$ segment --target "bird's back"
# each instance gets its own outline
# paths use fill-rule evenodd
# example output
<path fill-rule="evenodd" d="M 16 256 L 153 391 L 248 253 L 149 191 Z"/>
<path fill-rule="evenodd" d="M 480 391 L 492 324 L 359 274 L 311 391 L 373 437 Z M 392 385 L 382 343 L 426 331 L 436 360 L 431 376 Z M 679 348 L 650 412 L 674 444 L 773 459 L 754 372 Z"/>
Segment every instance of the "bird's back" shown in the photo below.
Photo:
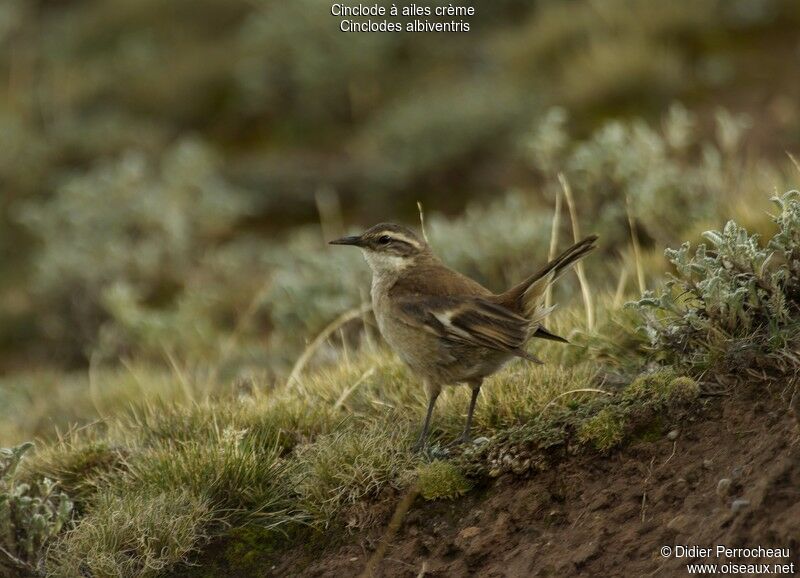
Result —
<path fill-rule="evenodd" d="M 476 281 L 458 272 L 447 267 L 435 258 L 427 262 L 419 264 L 406 274 L 399 277 L 389 290 L 390 295 L 415 295 L 437 297 L 448 296 L 481 297 L 485 298 L 492 297 L 493 293 Z"/>

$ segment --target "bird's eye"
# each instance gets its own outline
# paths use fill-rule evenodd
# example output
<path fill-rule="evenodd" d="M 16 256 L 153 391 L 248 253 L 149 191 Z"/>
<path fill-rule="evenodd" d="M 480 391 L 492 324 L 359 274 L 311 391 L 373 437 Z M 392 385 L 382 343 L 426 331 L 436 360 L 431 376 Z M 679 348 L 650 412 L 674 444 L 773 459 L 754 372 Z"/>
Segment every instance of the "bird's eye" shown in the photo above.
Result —
<path fill-rule="evenodd" d="M 378 242 L 383 245 L 390 243 L 391 239 L 391 237 L 387 235 L 382 235 L 384 236 L 379 237 Z"/>

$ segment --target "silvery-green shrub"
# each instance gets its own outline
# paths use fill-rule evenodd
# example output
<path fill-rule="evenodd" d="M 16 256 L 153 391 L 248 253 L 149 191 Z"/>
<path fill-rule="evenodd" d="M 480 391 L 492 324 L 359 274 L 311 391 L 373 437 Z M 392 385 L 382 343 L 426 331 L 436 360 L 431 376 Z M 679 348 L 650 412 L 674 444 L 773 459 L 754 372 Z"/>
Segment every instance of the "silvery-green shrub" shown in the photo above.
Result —
<path fill-rule="evenodd" d="M 797 344 L 800 326 L 800 192 L 791 191 L 773 200 L 778 209 L 774 217 L 778 232 L 765 242 L 735 222 L 730 220 L 721 231 L 709 231 L 704 234 L 706 241 L 694 249 L 687 242 L 677 249 L 667 249 L 666 256 L 676 269 L 661 294 L 648 293 L 630 305 L 640 312 L 643 323 L 642 329 L 648 336 L 653 353 L 661 359 L 690 365 L 703 370 L 711 369 L 727 373 L 749 370 L 769 375 L 797 368 L 797 361 L 793 351 Z"/>
<path fill-rule="evenodd" d="M 59 491 L 54 482 L 46 478 L 30 483 L 19 482 L 15 478 L 15 473 L 26 452 L 32 448 L 33 444 L 27 443 L 13 448 L 0 448 L 0 570 L 5 569 L 24 575 L 43 575 L 45 552 L 50 540 L 58 534 L 71 519 L 73 504 L 65 493 Z"/>

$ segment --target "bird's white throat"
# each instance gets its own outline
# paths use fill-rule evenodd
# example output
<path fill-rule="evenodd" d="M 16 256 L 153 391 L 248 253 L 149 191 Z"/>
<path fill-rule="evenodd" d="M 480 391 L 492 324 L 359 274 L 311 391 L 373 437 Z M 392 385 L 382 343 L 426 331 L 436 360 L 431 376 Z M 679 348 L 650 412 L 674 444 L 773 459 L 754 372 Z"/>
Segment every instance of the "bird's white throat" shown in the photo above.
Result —
<path fill-rule="evenodd" d="M 361 249 L 367 263 L 375 275 L 384 275 L 397 273 L 405 269 L 412 264 L 413 259 L 406 257 L 394 254 L 373 251 L 366 249 Z"/>

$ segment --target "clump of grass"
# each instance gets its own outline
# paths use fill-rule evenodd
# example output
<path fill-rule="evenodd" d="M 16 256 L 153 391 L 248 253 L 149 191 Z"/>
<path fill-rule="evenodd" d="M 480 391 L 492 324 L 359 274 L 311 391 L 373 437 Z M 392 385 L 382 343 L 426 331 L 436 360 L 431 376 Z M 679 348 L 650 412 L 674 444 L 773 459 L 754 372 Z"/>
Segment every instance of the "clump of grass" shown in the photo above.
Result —
<path fill-rule="evenodd" d="M 464 495 L 471 489 L 471 485 L 456 465 L 450 462 L 438 460 L 429 463 L 420 465 L 417 469 L 418 486 L 420 493 L 426 500 L 453 499 Z"/>
<path fill-rule="evenodd" d="M 226 522 L 241 522 L 257 516 L 266 523 L 280 524 L 285 520 L 284 511 L 287 491 L 283 484 L 285 465 L 278 457 L 275 445 L 268 440 L 249 437 L 246 430 L 224 429 L 217 443 L 189 442 L 162 445 L 156 448 L 140 450 L 135 459 L 128 458 L 126 470 L 110 481 L 111 485 L 133 491 L 142 488 L 162 491 L 171 488 L 182 488 L 209 501 L 219 519 Z"/>
<path fill-rule="evenodd" d="M 267 529 L 296 520 L 290 506 L 285 460 L 280 458 L 281 447 L 274 431 L 243 428 L 232 418 L 241 418 L 241 413 L 229 407 L 217 416 L 210 412 L 216 427 L 196 429 L 197 438 L 168 440 L 142 431 L 150 421 L 116 423 L 113 428 L 124 446 L 118 467 L 100 472 L 90 479 L 93 492 L 83 494 L 83 514 L 76 526 L 59 541 L 49 565 L 50 571 L 57 576 L 75 576 L 82 567 L 97 576 L 156 576 L 185 559 L 208 538 L 244 524 L 256 523 Z M 171 416 L 178 422 L 170 430 L 187 432 L 186 413 L 174 412 Z M 42 467 L 52 466 L 53 459 L 43 461 Z M 160 420 L 157 425 L 170 429 Z"/>
<path fill-rule="evenodd" d="M 206 527 L 213 518 L 213 507 L 209 501 L 181 487 L 173 487 L 154 494 L 148 489 L 141 492 L 116 492 L 112 489 L 103 491 L 96 497 L 88 514 L 63 536 L 52 550 L 48 568 L 51 576 L 61 578 L 70 578 L 83 575 L 100 576 L 113 576 L 121 578 L 146 578 L 164 575 L 164 571 L 185 560 L 207 540 Z"/>
<path fill-rule="evenodd" d="M 96 490 L 96 478 L 123 465 L 125 450 L 121 447 L 112 445 L 107 439 L 82 439 L 78 436 L 63 437 L 54 445 L 46 446 L 37 452 L 27 467 L 28 475 L 43 475 L 57 481 L 65 492 L 77 499 L 86 498 Z"/>
<path fill-rule="evenodd" d="M 593 445 L 598 450 L 605 452 L 617 446 L 624 440 L 626 421 L 624 413 L 617 408 L 611 407 L 605 407 L 592 417 L 583 422 L 576 436 L 581 443 Z"/>
<path fill-rule="evenodd" d="M 280 453 L 287 453 L 300 441 L 330 430 L 333 424 L 333 411 L 324 404 L 309 403 L 301 397 L 284 393 L 273 395 L 260 395 L 235 399 L 206 400 L 184 406 L 155 403 L 116 420 L 112 425 L 113 435 L 122 438 L 131 438 L 136 445 L 157 447 L 161 444 L 174 442 L 217 443 L 226 428 L 248 431 L 248 439 L 258 438 L 268 440 L 270 445 L 275 445 Z"/>
<path fill-rule="evenodd" d="M 330 526 L 342 510 L 359 502 L 376 497 L 384 490 L 398 490 L 402 488 L 407 472 L 412 471 L 419 458 L 410 452 L 410 435 L 407 427 L 401 422 L 394 421 L 391 429 L 376 425 L 363 429 L 344 429 L 319 438 L 315 443 L 298 448 L 294 459 L 295 469 L 289 482 L 295 493 L 297 506 L 309 523 L 321 528 Z"/>

